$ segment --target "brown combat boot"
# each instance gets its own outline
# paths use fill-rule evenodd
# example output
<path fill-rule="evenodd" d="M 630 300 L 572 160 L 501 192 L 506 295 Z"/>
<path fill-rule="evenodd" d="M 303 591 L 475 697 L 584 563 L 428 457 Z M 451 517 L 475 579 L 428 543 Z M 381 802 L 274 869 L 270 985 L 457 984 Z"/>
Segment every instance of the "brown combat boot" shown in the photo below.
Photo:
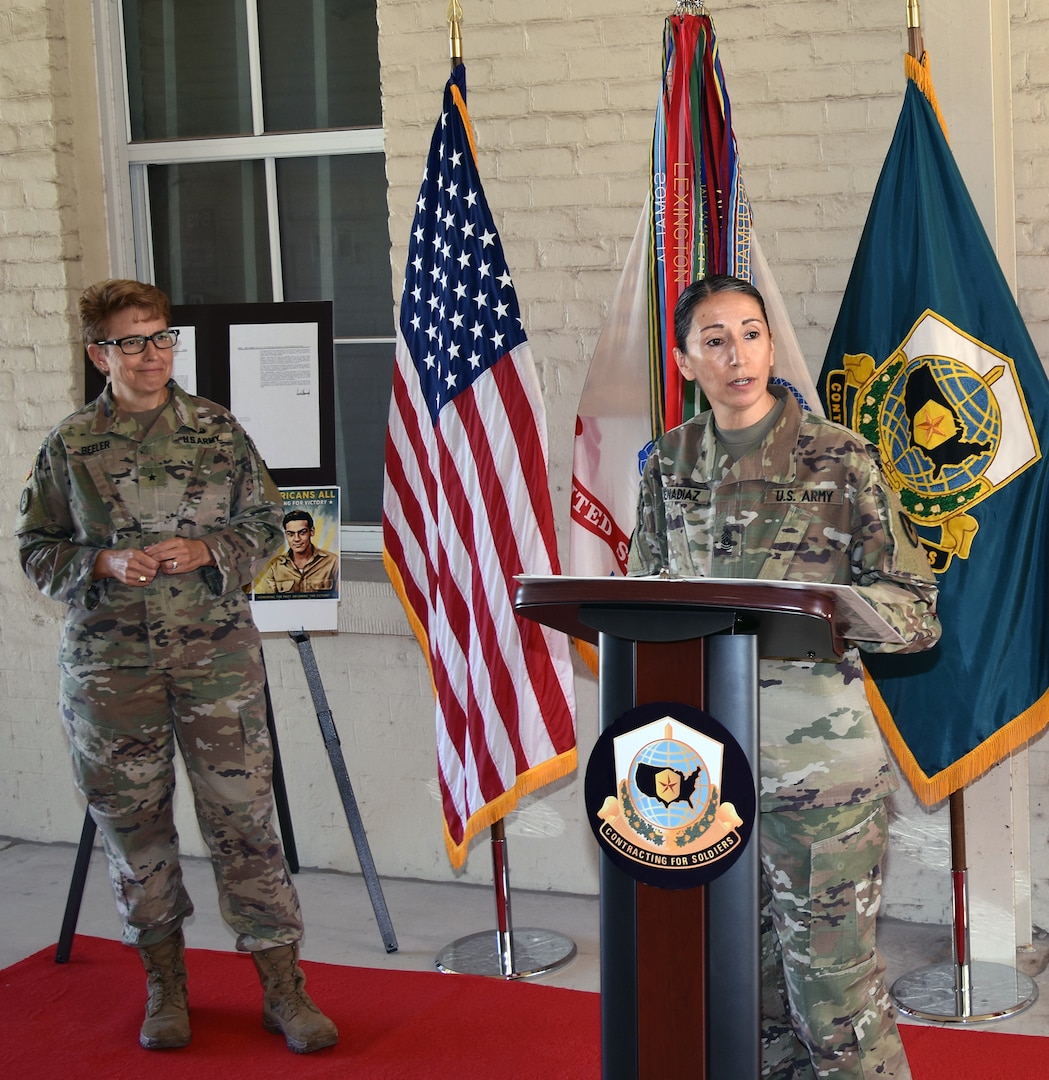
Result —
<path fill-rule="evenodd" d="M 184 937 L 181 928 L 159 943 L 137 949 L 147 973 L 147 1001 L 145 1018 L 140 1031 L 140 1045 L 147 1049 L 168 1049 L 184 1047 L 190 1042 L 191 1036 L 188 1013 L 187 976 L 184 960 Z"/>
<path fill-rule="evenodd" d="M 338 1032 L 333 1022 L 322 1014 L 304 989 L 305 976 L 298 964 L 298 945 L 290 944 L 250 953 L 259 973 L 264 992 L 263 1007 L 263 1025 L 268 1031 L 283 1034 L 289 1049 L 296 1053 L 306 1053 L 334 1045 L 338 1040 Z"/>

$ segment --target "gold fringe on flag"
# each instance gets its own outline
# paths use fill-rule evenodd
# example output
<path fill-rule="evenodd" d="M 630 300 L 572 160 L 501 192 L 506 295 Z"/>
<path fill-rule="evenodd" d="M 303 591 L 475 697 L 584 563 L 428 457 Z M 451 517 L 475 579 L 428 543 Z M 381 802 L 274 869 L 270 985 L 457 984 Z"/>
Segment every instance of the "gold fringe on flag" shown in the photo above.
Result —
<path fill-rule="evenodd" d="M 896 760 L 918 799 L 926 805 L 934 805 L 973 782 L 1006 757 L 1020 748 L 1045 727 L 1049 719 L 1049 690 L 1021 714 L 995 731 L 979 745 L 945 769 L 930 776 L 923 771 L 898 730 L 874 681 L 865 668 L 864 677 L 867 697 L 880 728 Z"/>
<path fill-rule="evenodd" d="M 475 812 L 466 822 L 463 840 L 457 844 L 448 831 L 445 817 L 444 838 L 447 852 L 453 868 L 460 869 L 466 860 L 471 839 L 500 820 L 504 819 L 522 797 L 554 781 L 569 775 L 578 768 L 578 750 L 574 748 L 550 759 L 518 776 L 513 786 Z M 437 693 L 431 664 L 428 637 L 424 628 L 408 601 L 400 573 L 392 558 L 384 551 L 383 560 L 393 588 L 401 602 L 410 626 L 420 646 L 430 674 L 431 685 L 435 698 Z M 589 643 L 577 639 L 576 643 L 584 660 L 590 665 L 585 649 L 592 654 L 593 669 L 596 674 L 597 652 Z"/>
<path fill-rule="evenodd" d="M 420 647 L 427 666 L 430 677 L 431 688 L 436 700 L 437 690 L 430 658 L 430 651 L 427 632 L 408 598 L 401 573 L 396 563 L 384 547 L 383 554 L 383 563 L 395 593 L 401 603 L 410 627 Z"/>
<path fill-rule="evenodd" d="M 474 137 L 473 126 L 469 116 L 465 101 L 460 92 L 458 86 L 454 85 L 451 87 L 452 96 L 461 114 L 465 131 L 469 142 L 473 159 L 476 165 L 479 163 L 478 153 Z"/>
<path fill-rule="evenodd" d="M 550 759 L 518 776 L 514 786 L 480 808 L 466 821 L 462 843 L 456 844 L 445 825 L 444 836 L 447 853 L 453 869 L 460 869 L 466 861 L 469 844 L 472 838 L 506 817 L 522 797 L 554 781 L 567 776 L 578 768 L 578 749 L 574 747 L 560 755 Z"/>
<path fill-rule="evenodd" d="M 928 52 L 924 51 L 920 61 L 908 53 L 904 58 L 905 73 L 907 78 L 913 81 L 930 103 L 946 140 L 949 142 L 948 132 L 946 122 L 940 110 L 931 78 L 930 61 Z"/>
<path fill-rule="evenodd" d="M 596 647 L 588 641 L 578 638 L 573 638 L 572 642 L 581 659 L 588 669 L 595 676 L 599 675 L 598 651 Z"/>

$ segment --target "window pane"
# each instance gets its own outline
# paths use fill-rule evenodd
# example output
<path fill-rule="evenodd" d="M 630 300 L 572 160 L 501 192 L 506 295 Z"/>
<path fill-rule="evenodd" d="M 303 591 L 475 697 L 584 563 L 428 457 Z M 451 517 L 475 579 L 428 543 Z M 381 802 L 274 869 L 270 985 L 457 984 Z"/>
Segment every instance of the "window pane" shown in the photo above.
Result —
<path fill-rule="evenodd" d="M 235 0 L 123 0 L 128 86 L 133 141 L 252 133 L 246 22 L 243 2 Z"/>
<path fill-rule="evenodd" d="M 300 0 L 296 4 L 282 0 L 258 0 L 263 80 L 265 129 L 270 132 L 314 128 L 381 127 L 380 92 L 375 0 Z"/>
<path fill-rule="evenodd" d="M 348 524 L 376 524 L 381 522 L 384 450 L 394 359 L 394 343 L 383 344 L 337 344 L 335 350 L 337 474 L 342 493 L 342 520 Z"/>
<path fill-rule="evenodd" d="M 168 293 L 174 303 L 215 303 L 268 302 L 273 300 L 268 239 L 264 164 L 258 161 L 149 166 L 148 175 L 157 285 Z"/>
<path fill-rule="evenodd" d="M 356 154 L 321 158 L 294 158 L 277 161 L 277 182 L 285 299 L 290 300 L 333 300 L 335 337 L 394 336 L 385 162 L 382 154 Z"/>

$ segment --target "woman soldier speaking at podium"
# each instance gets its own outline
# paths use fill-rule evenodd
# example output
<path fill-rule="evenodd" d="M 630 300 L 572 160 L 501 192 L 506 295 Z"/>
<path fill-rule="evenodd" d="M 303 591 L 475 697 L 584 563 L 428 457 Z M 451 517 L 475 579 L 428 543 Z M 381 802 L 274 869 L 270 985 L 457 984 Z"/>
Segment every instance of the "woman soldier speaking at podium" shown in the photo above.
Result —
<path fill-rule="evenodd" d="M 775 353 L 762 296 L 751 284 L 735 277 L 711 276 L 693 283 L 681 296 L 675 309 L 675 359 L 684 378 L 697 382 L 711 408 L 657 439 L 643 471 L 629 574 L 764 579 L 852 585 L 903 638 L 904 644 L 857 643 L 864 650 L 919 651 L 939 639 L 935 586 L 922 550 L 902 526 L 899 508 L 866 444 L 853 431 L 801 410 L 790 391 L 770 383 Z M 885 799 L 898 785 L 864 691 L 862 667 L 853 648 L 838 664 L 760 661 L 761 713 L 762 1077 L 771 1079 L 900 1080 L 911 1077 L 875 945 L 875 927 L 888 834 Z"/>

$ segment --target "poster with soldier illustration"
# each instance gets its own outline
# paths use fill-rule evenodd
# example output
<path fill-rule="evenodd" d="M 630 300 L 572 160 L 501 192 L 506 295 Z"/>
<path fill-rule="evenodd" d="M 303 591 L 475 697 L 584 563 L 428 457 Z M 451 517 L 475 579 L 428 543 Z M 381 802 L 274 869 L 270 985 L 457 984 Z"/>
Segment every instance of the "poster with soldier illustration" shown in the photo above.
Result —
<path fill-rule="evenodd" d="M 260 631 L 321 630 L 336 630 L 340 580 L 340 522 L 339 491 L 337 487 L 281 488 L 285 547 L 260 568 L 253 583 L 252 611 Z"/>

